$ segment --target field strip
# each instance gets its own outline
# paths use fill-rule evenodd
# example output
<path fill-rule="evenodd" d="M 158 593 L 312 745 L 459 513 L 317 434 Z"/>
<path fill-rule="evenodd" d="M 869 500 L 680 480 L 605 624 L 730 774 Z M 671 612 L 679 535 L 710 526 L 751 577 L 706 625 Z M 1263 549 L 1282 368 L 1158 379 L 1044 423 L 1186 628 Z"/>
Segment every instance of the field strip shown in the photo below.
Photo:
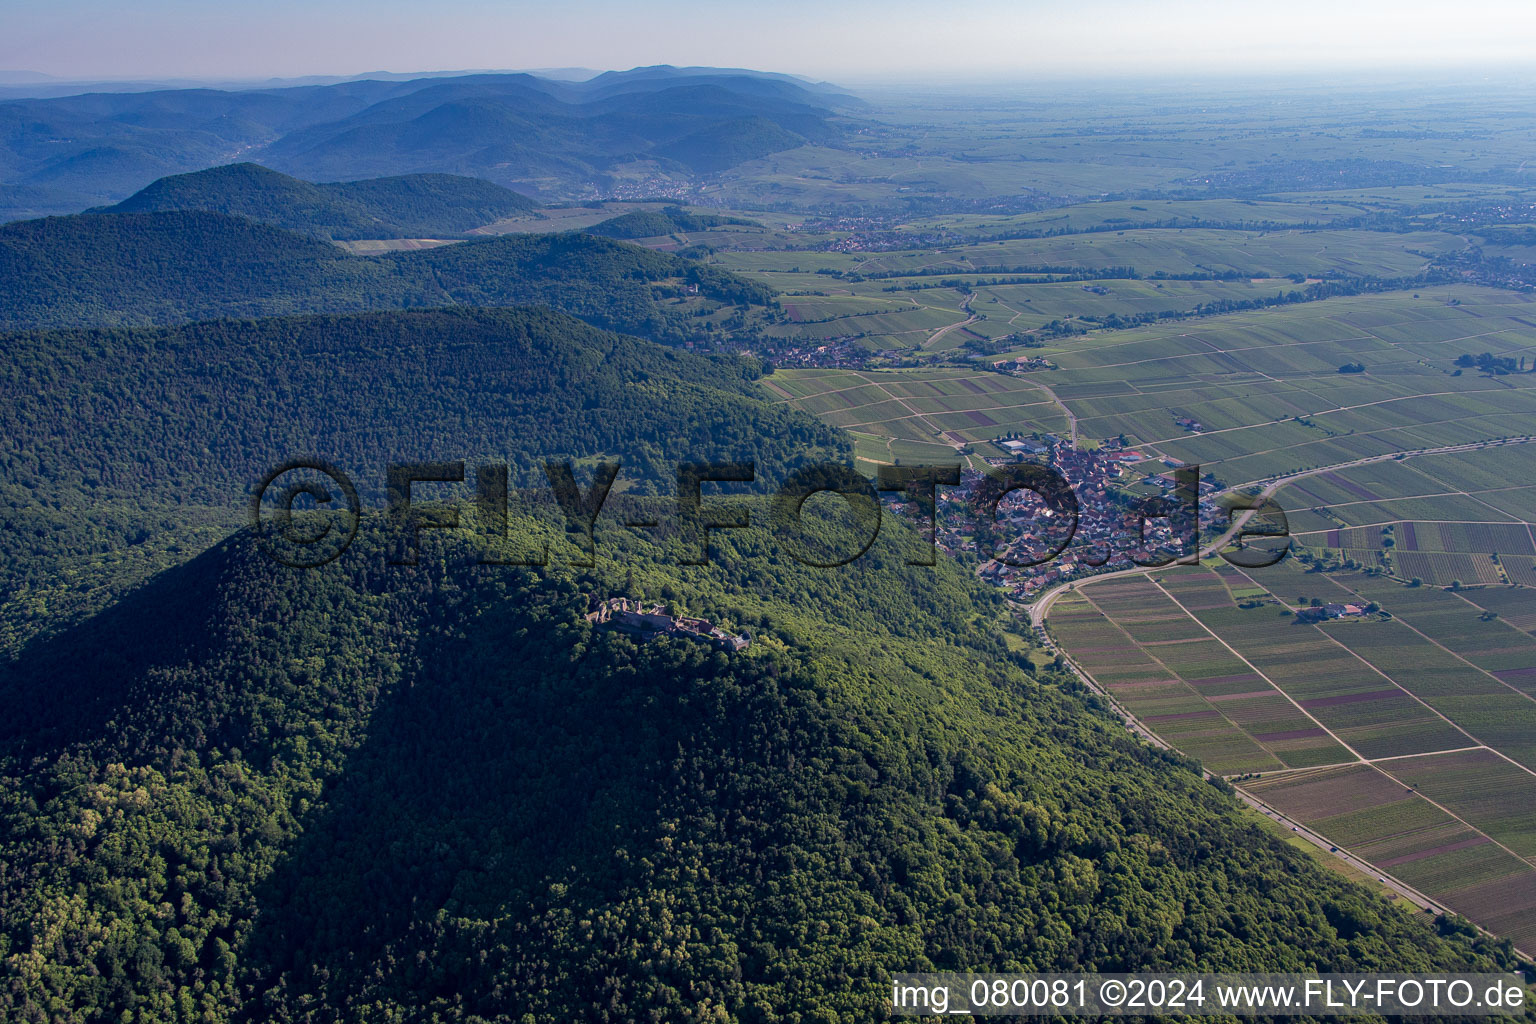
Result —
<path fill-rule="evenodd" d="M 1456 397 L 1460 398 L 1487 393 L 1502 392 L 1504 389 L 1490 389 L 1402 395 L 1371 402 L 1320 410 L 1303 414 L 1308 418 L 1323 416 L 1421 399 L 1444 397 Z M 1231 427 L 1200 431 L 1198 436 L 1210 436 L 1290 422 L 1293 416 Z M 1150 445 L 1188 439 L 1189 433 L 1185 432 L 1177 435 L 1145 441 Z M 1269 378 L 1278 383 L 1293 385 L 1292 380 Z"/>
<path fill-rule="evenodd" d="M 1289 535 L 1296 538 L 1312 537 L 1346 529 L 1369 530 L 1405 522 L 1428 525 L 1505 526 L 1520 525 L 1530 527 L 1524 522 L 1453 520 L 1416 518 L 1412 519 L 1395 519 L 1376 522 L 1352 524 L 1351 526 L 1301 531 Z M 1352 505 L 1377 503 L 1363 500 L 1356 502 L 1335 503 L 1324 507 L 1328 509 L 1346 507 Z M 1495 493 L 1508 490 L 1520 490 L 1530 485 L 1521 485 L 1507 488 L 1497 488 L 1474 493 Z M 1412 495 L 1405 498 L 1382 499 L 1386 501 L 1414 500 L 1435 495 Z M 1434 553 L 1435 549 L 1420 549 L 1415 551 Z M 1532 537 L 1534 547 L 1536 545 L 1536 537 Z M 1466 553 L 1457 551 L 1448 553 Z"/>
<path fill-rule="evenodd" d="M 920 422 L 932 430 L 937 437 L 942 438 L 946 436 L 946 432 L 941 429 L 918 410 L 909 404 L 908 400 L 890 393 L 888 389 L 874 381 L 870 380 L 861 373 L 854 372 L 854 376 L 877 388 L 890 399 L 896 401 L 901 407 L 906 409 Z M 951 444 L 952 447 L 957 449 L 961 446 Z"/>
<path fill-rule="evenodd" d="M 1045 393 L 1061 410 L 1069 422 L 1070 428 L 1071 445 L 1075 449 L 1078 444 L 1078 419 L 1068 406 L 1057 396 L 1053 390 L 1046 385 L 1035 381 L 1027 381 Z"/>
<path fill-rule="evenodd" d="M 1227 354 L 1254 351 L 1270 351 L 1326 344 L 1344 344 L 1361 341 L 1375 341 L 1400 350 L 1402 345 L 1370 333 L 1352 333 L 1345 337 L 1314 341 L 1300 341 L 1271 344 L 1252 345 L 1239 348 L 1219 348 L 1205 341 L 1204 334 L 1221 330 L 1219 325 L 1209 328 L 1178 333 L 1160 333 L 1074 350 L 1094 354 L 1118 348 L 1138 346 L 1174 338 L 1190 339 L 1208 348 L 1211 353 Z M 1139 365 L 1146 363 L 1178 359 L 1202 353 L 1188 353 L 1183 356 L 1166 356 L 1155 359 L 1136 360 L 1119 363 L 1097 363 L 1083 369 Z M 1503 329 L 1450 338 L 1437 343 L 1446 345 L 1507 333 L 1516 328 Z M 1294 321 L 1328 320 L 1336 323 L 1347 332 L 1361 330 L 1357 326 L 1336 321 L 1336 312 L 1314 317 L 1293 316 L 1287 319 Z M 1375 330 L 1416 325 L 1418 320 L 1376 325 Z M 1247 324 L 1237 327 L 1245 330 Z"/>
<path fill-rule="evenodd" d="M 909 415 L 839 425 L 839 429 L 855 432 L 882 424 L 913 420 L 934 433 L 936 440 L 924 443 L 941 444 L 958 449 L 958 445 L 946 439 L 950 432 L 939 429 L 929 417 L 947 413 L 924 413 L 911 406 L 909 398 L 892 394 L 885 385 L 889 383 L 917 384 L 973 381 L 989 371 L 983 371 L 940 377 L 907 376 L 900 371 L 883 371 L 892 374 L 890 380 L 870 379 L 881 371 L 841 370 L 837 372 L 859 380 L 863 383 L 780 400 L 774 404 L 795 404 L 832 395 L 873 387 L 884 397 L 864 405 L 871 406 L 890 401 L 898 403 Z M 1013 412 L 1053 404 L 1061 411 L 1070 426 L 1073 447 L 1077 445 L 1077 423 L 1075 415 L 1051 389 L 1035 380 L 1004 374 L 998 374 L 1024 386 L 1014 390 L 987 393 L 984 397 L 996 400 L 993 404 L 980 407 L 974 412 Z M 1010 403 L 1007 399 L 1026 395 L 1038 400 Z M 965 410 L 949 410 L 949 415 Z M 856 406 L 847 411 L 856 411 L 862 406 Z M 869 434 L 865 435 L 873 437 L 885 436 Z"/>
<path fill-rule="evenodd" d="M 1249 779 L 1260 778 L 1271 778 L 1277 776 L 1302 772 L 1318 772 L 1332 769 L 1354 767 L 1367 762 L 1355 761 L 1336 762 L 1298 767 L 1290 767 L 1252 772 L 1237 773 L 1238 775 Z M 1222 776 L 1230 782 L 1238 776 Z"/>
<path fill-rule="evenodd" d="M 890 450 L 890 438 L 884 436 L 850 431 L 853 436 L 860 438 L 867 438 L 870 442 L 884 446 L 886 454 L 893 460 L 889 462 L 882 460 L 872 459 L 856 456 L 856 461 L 862 461 L 878 465 L 894 465 L 895 454 Z"/>
<path fill-rule="evenodd" d="M 881 387 L 877 382 L 868 381 L 859 371 L 837 368 L 821 374 L 817 374 L 815 379 L 837 376 L 853 376 L 865 381 L 861 384 L 818 392 L 811 394 L 789 398 L 788 402 L 799 402 L 813 398 L 853 391 L 872 386 Z M 910 382 L 919 383 L 938 383 L 969 380 L 974 379 L 978 374 L 974 372 L 954 377 L 912 377 Z M 904 374 L 900 369 L 889 371 L 871 371 L 875 372 L 888 372 L 894 374 Z"/>
<path fill-rule="evenodd" d="M 1485 676 L 1529 701 L 1536 702 L 1536 697 L 1522 691 L 1448 648 L 1432 637 L 1415 627 L 1411 623 L 1399 616 L 1394 616 L 1394 620 L 1418 635 L 1429 643 L 1463 664 L 1473 671 Z M 1330 578 L 1330 582 L 1353 595 L 1358 599 L 1370 603 L 1358 591 L 1335 579 Z M 1513 764 L 1519 764 L 1494 748 L 1490 748 L 1501 757 Z M 1238 571 L 1257 586 L 1262 586 L 1240 569 Z M 1507 625 L 1501 618 L 1497 620 L 1518 633 L 1524 633 L 1515 627 Z M 1523 765 L 1518 765 L 1525 771 L 1532 774 L 1536 774 L 1529 768 Z M 1471 735 L 1458 726 L 1458 730 L 1467 735 Z M 1470 602 L 1465 602 L 1475 608 L 1480 607 Z M 1372 665 L 1374 670 L 1381 672 Z M 1269 588 L 1264 588 L 1267 593 Z"/>
<path fill-rule="evenodd" d="M 1152 357 L 1115 363 L 1097 363 L 1085 366 L 1075 366 L 1070 369 L 1089 370 L 1115 369 L 1145 365 L 1151 363 L 1168 363 L 1198 355 L 1233 355 L 1237 353 L 1252 351 L 1272 352 L 1279 350 L 1326 345 L 1339 345 L 1353 342 L 1382 341 L 1371 335 L 1357 335 L 1345 338 L 1313 341 L 1302 341 L 1279 344 L 1259 345 L 1228 349 L 1220 348 L 1194 335 L 1185 334 L 1178 337 L 1192 338 L 1209 349 L 1207 353 L 1188 353 L 1181 355 Z M 1142 344 L 1147 338 L 1125 344 Z M 1244 372 L 1259 372 L 1251 369 Z"/>
<path fill-rule="evenodd" d="M 906 416 L 886 417 L 872 421 L 840 425 L 839 429 L 854 431 L 886 424 L 891 424 L 913 420 L 923 420 L 923 416 L 936 414 L 914 414 Z M 1007 412 L 1030 409 L 1036 406 L 1048 405 L 1048 402 L 1033 402 L 1014 406 L 990 406 L 975 410 L 966 410 L 980 413 L 1001 412 Z M 1513 525 L 1508 523 L 1496 525 Z M 925 425 L 932 426 L 925 421 Z"/>
<path fill-rule="evenodd" d="M 1511 856 L 1520 864 L 1536 870 L 1536 862 L 1520 855 L 1482 830 L 1477 828 L 1439 803 L 1428 797 L 1417 789 L 1412 789 L 1414 796 L 1439 810 L 1465 827 L 1470 831 Z M 1401 786 L 1402 782 L 1374 765 L 1370 765 L 1371 769 L 1377 772 L 1394 785 Z M 1450 906 L 1443 898 L 1436 896 L 1435 901 L 1445 908 Z M 1330 844 L 1340 849 L 1347 849 L 1346 845 L 1329 840 Z M 1384 874 L 1386 870 L 1373 864 L 1373 869 Z"/>
<path fill-rule="evenodd" d="M 945 414 L 957 414 L 965 412 L 987 413 L 996 412 L 1014 412 L 1052 404 L 1047 400 L 1008 405 L 991 405 L 972 410 L 952 410 Z M 940 415 L 936 414 L 918 414 L 896 417 L 885 417 L 875 420 L 841 425 L 840 429 L 849 430 L 916 419 L 920 419 L 925 415 Z M 1011 392 L 1010 394 L 1022 394 L 1019 392 Z"/>
<path fill-rule="evenodd" d="M 1290 768 L 1286 768 L 1240 773 L 1247 778 L 1268 778 L 1301 772 L 1319 772 L 1331 769 L 1355 766 L 1362 762 L 1350 761 Z M 1366 760 L 1364 763 L 1374 765 L 1386 762 L 1431 757 L 1482 750 L 1498 753 L 1491 748 L 1481 744 L 1476 746 L 1454 748 L 1383 757 Z"/>
<path fill-rule="evenodd" d="M 1286 485 L 1311 476 L 1384 461 L 1404 459 L 1436 454 L 1446 454 L 1536 442 L 1536 434 L 1518 437 L 1471 442 L 1463 444 L 1377 455 L 1273 477 L 1262 478 L 1230 486 L 1210 497 L 1219 497 L 1258 485 L 1263 485 L 1254 498 L 1269 498 Z M 1033 626 L 1038 628 L 1043 625 L 1053 603 L 1061 594 L 1081 584 L 1099 580 L 1148 573 L 1159 567 L 1130 567 L 1081 580 L 1065 581 L 1049 588 L 1026 606 Z M 1203 545 L 1198 553 L 1201 558 L 1217 554 L 1252 517 L 1253 512 L 1245 511 L 1210 543 Z"/>
<path fill-rule="evenodd" d="M 942 327 L 934 331 L 923 344 L 922 348 L 928 348 L 944 336 L 953 331 L 967 327 L 980 321 L 979 317 L 972 315 L 969 319 Z M 916 331 L 910 331 L 902 333 L 916 333 Z"/>
<path fill-rule="evenodd" d="M 1498 752 L 1485 745 L 1473 747 L 1468 747 L 1408 754 L 1391 756 L 1373 759 L 1372 764 L 1385 762 L 1437 756 L 1447 754 L 1468 752 L 1476 750 L 1488 750 L 1494 753 Z"/>
<path fill-rule="evenodd" d="M 1489 493 L 1493 493 L 1495 489 L 1488 490 L 1480 490 L 1474 493 L 1463 490 L 1459 494 L 1498 513 L 1508 515 L 1517 522 L 1524 522 L 1517 518 L 1492 505 L 1478 497 L 1477 494 Z"/>
<path fill-rule="evenodd" d="M 1384 777 L 1395 784 L 1401 785 L 1401 783 L 1371 761 L 1363 756 L 1345 741 L 1312 715 L 1256 666 L 1202 622 L 1180 603 L 1174 595 L 1165 588 L 1156 579 L 1149 576 L 1150 581 L 1189 618 L 1203 629 L 1218 642 L 1284 696 L 1303 714 L 1343 747 Z M 1477 835 L 1481 836 L 1524 864 L 1536 870 L 1536 861 L 1521 855 L 1501 842 L 1489 835 L 1449 809 L 1418 790 L 1414 788 L 1415 795 L 1460 823 Z M 1474 739 L 1471 735 L 1457 725 L 1456 727 L 1462 734 Z M 1375 670 L 1390 680 L 1379 670 Z M 1496 754 L 1500 753 L 1496 750 L 1490 748 Z M 1528 774 L 1536 775 L 1527 769 Z"/>
<path fill-rule="evenodd" d="M 1389 683 L 1392 687 L 1472 741 L 1477 746 L 1488 746 L 1485 742 L 1472 734 L 1455 721 L 1448 717 L 1404 687 L 1384 671 L 1329 633 L 1319 630 L 1326 639 L 1345 652 L 1351 657 Z M 1239 568 L 1239 574 L 1253 582 L 1255 586 L 1263 586 Z M 1265 592 L 1278 598 L 1271 589 L 1265 587 Z"/>
<path fill-rule="evenodd" d="M 1385 444 L 1391 442 L 1389 435 L 1412 429 L 1417 430 L 1422 428 L 1448 423 L 1459 423 L 1466 417 L 1447 417 L 1442 419 L 1428 420 L 1408 426 L 1387 427 L 1380 430 L 1360 431 L 1353 436 L 1364 438 L 1372 438 Z M 1319 437 L 1267 449 L 1258 450 L 1245 453 L 1241 458 L 1252 458 L 1264 455 L 1271 455 L 1313 445 L 1331 439 L 1327 437 Z M 1372 458 L 1391 458 L 1404 453 L 1396 452 Z M 1257 429 L 1270 424 L 1260 424 L 1248 429 Z M 1468 442 L 1469 445 L 1485 442 Z M 1427 451 L 1422 454 L 1436 453 Z"/>
<path fill-rule="evenodd" d="M 1330 634 L 1324 633 L 1333 642 L 1348 651 L 1358 660 L 1386 679 L 1414 700 L 1451 725 L 1459 732 L 1476 741 L 1497 757 L 1525 773 L 1536 778 L 1536 770 L 1508 756 L 1496 747 L 1486 744 L 1463 727 L 1408 691 L 1376 666 L 1340 642 Z M 1394 615 L 1394 620 L 1442 651 L 1471 669 L 1528 700 L 1536 702 L 1536 697 L 1526 693 L 1455 653 L 1402 618 Z M 1341 582 L 1330 579 L 1332 583 L 1363 601 L 1367 600 L 1356 591 Z M 1243 570 L 1238 569 L 1239 574 L 1257 586 L 1263 587 Z M 1379 758 L 1375 761 L 1393 760 L 1391 758 Z M 1274 592 L 1264 588 L 1272 597 Z"/>
<path fill-rule="evenodd" d="M 1080 592 L 1079 596 L 1095 609 L 1104 620 L 1125 636 L 1127 644 L 1140 651 L 1173 679 L 1177 680 L 1196 697 L 1200 699 L 1219 717 L 1237 733 L 1253 741 L 1257 747 L 1279 763 L 1285 764 L 1277 755 L 1252 737 L 1243 727 L 1223 713 L 1219 707 L 1202 695 L 1178 673 L 1138 642 L 1111 617 L 1107 612 L 1085 593 Z M 1148 734 L 1155 734 L 1155 730 L 1141 722 L 1127 709 L 1124 714 L 1141 725 Z M 1158 737 L 1160 742 L 1172 749 L 1172 744 Z M 1109 693 L 1108 687 L 1104 687 L 1105 692 Z"/>
<path fill-rule="evenodd" d="M 1440 810 L 1472 831 L 1498 847 L 1521 863 L 1536 870 L 1536 860 L 1519 854 L 1512 849 L 1433 799 L 1424 794 L 1420 789 L 1413 788 L 1414 795 Z M 1393 783 L 1401 786 L 1402 782 L 1372 763 L 1371 768 Z"/>
<path fill-rule="evenodd" d="M 1304 716 L 1361 762 L 1368 762 L 1367 758 L 1310 713 L 1266 674 L 1201 621 L 1179 602 L 1177 598 L 1163 586 L 1161 582 L 1149 575 L 1148 580 L 1187 617 L 1288 701 Z"/>
<path fill-rule="evenodd" d="M 1270 497 L 1281 488 L 1300 479 L 1389 460 L 1402 460 L 1440 454 L 1452 454 L 1536 442 L 1536 434 L 1515 437 L 1491 439 L 1437 447 L 1387 453 L 1278 476 L 1262 478 L 1231 486 L 1225 489 L 1223 493 L 1231 493 L 1240 489 L 1262 484 L 1264 488 L 1257 497 Z"/>
<path fill-rule="evenodd" d="M 994 297 L 994 301 L 1013 314 L 1013 315 L 1007 323 L 1008 326 L 1014 326 L 1019 317 L 1025 314 L 1022 311 L 1015 309 L 1010 305 L 999 297 Z M 1029 305 L 1026 302 L 1021 305 Z M 1034 314 L 1038 316 L 1044 314 Z"/>
<path fill-rule="evenodd" d="M 1308 825 L 1273 807 L 1262 798 L 1238 785 L 1232 786 L 1239 799 L 1281 823 L 1292 823 L 1291 828 L 1321 850 L 1325 850 L 1345 863 L 1374 875 L 1392 891 L 1430 913 L 1442 913 L 1448 908 L 1444 900 L 1430 897 L 1391 874 L 1389 870 L 1373 864 L 1348 849 L 1322 835 Z M 1155 747 L 1176 750 L 1173 746 L 1151 729 L 1116 699 L 1112 692 L 1078 664 L 1071 654 L 1058 646 L 1042 629 L 1041 634 L 1048 649 L 1056 651 L 1090 690 L 1104 698 L 1133 735 L 1143 738 Z M 1199 771 L 1204 778 L 1215 779 L 1220 777 L 1202 767 Z M 1350 767 L 1360 762 L 1346 762 L 1326 767 Z M 1317 771 L 1319 767 L 1291 769 L 1297 771 Z M 1482 933 L 1497 938 L 1481 926 L 1477 926 Z M 1522 955 L 1528 955 L 1523 950 L 1516 949 Z M 1471 829 L 1480 836 L 1481 830 Z M 1095 605 L 1101 616 L 1104 612 Z M 1525 858 L 1516 858 L 1526 864 Z"/>
<path fill-rule="evenodd" d="M 1477 502 L 1474 494 L 1459 490 L 1424 493 L 1419 493 L 1372 499 L 1362 499 L 1351 501 L 1331 502 L 1321 507 L 1328 510 L 1364 505 L 1384 504 L 1398 501 L 1419 500 L 1463 496 Z M 1482 521 L 1462 521 L 1413 519 L 1404 521 L 1421 522 L 1461 522 L 1471 525 L 1514 525 L 1523 522 L 1510 515 L 1506 520 Z M 1493 493 L 1509 490 L 1520 490 L 1531 485 L 1516 485 L 1506 488 L 1495 488 L 1474 493 Z M 1493 510 L 1507 516 L 1509 514 L 1495 508 Z M 1350 529 L 1370 524 L 1356 524 Z M 1327 531 L 1309 531 L 1314 533 Z M 1389 520 L 1394 523 L 1400 520 Z"/>
<path fill-rule="evenodd" d="M 1288 342 L 1279 344 L 1254 345 L 1237 348 L 1220 348 L 1206 341 L 1200 332 L 1179 334 L 1177 337 L 1190 338 L 1209 348 L 1211 353 L 1228 355 L 1252 351 L 1271 351 L 1322 345 L 1334 345 L 1360 341 L 1375 341 L 1400 350 L 1400 344 L 1369 333 L 1342 338 Z M 1446 339 L 1437 343 L 1448 345 L 1508 333 L 1514 328 L 1499 329 Z M 1093 368 L 1110 368 L 1135 365 L 1181 358 L 1164 356 L 1156 359 L 1135 360 L 1122 363 L 1096 364 Z M 1128 345 L 1142 344 L 1155 339 L 1137 339 L 1123 343 Z M 1377 329 L 1402 325 L 1387 324 L 1379 325 Z"/>

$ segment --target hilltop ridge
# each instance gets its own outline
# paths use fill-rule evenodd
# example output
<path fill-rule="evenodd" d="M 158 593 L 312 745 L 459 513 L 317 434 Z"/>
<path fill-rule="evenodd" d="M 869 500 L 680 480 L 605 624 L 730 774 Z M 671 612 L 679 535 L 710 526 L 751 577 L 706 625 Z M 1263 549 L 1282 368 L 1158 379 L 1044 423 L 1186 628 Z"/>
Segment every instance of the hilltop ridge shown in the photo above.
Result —
<path fill-rule="evenodd" d="M 419 174 L 355 181 L 315 184 L 251 163 L 239 163 L 159 179 L 121 203 L 89 211 L 102 214 L 194 210 L 240 215 L 279 227 L 332 240 L 457 237 L 496 220 L 532 210 L 537 204 L 531 199 L 487 181 L 445 174 Z"/>
<path fill-rule="evenodd" d="M 201 211 L 167 211 L 49 218 L 0 226 L 0 328 L 16 329 L 89 326 L 143 326 L 219 318 L 458 305 L 485 306 L 542 305 L 577 316 L 598 326 L 669 342 L 708 338 L 716 324 L 708 314 L 730 306 L 771 303 L 774 293 L 763 285 L 689 259 L 583 233 L 506 235 L 478 238 L 437 248 L 357 257 L 327 242 L 229 214 Z"/>

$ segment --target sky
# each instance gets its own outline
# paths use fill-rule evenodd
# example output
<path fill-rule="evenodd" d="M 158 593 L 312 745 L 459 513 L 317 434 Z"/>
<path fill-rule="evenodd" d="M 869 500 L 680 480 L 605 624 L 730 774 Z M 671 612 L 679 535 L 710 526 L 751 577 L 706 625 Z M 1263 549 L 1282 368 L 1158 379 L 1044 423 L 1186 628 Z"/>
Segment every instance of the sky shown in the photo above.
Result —
<path fill-rule="evenodd" d="M 959 0 L 955 2 L 872 0 L 545 0 L 539 3 L 456 0 L 428 3 L 393 0 L 263 0 L 259 3 L 198 0 L 0 0 L 0 71 L 32 71 L 73 80 L 196 78 L 230 79 L 448 70 L 586 67 L 602 70 L 668 63 L 782 71 L 841 83 L 1178 75 L 1499 66 L 1536 67 L 1536 3 L 1531 0 L 1468 0 L 1428 3 L 1417 0 L 1294 0 L 1281 4 L 1239 0 Z"/>

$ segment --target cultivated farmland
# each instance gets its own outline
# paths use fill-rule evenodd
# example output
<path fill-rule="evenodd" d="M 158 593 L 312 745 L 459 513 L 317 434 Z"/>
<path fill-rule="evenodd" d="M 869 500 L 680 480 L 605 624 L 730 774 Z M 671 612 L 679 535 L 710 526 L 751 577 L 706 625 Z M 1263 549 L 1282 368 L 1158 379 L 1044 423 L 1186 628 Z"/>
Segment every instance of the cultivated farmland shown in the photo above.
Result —
<path fill-rule="evenodd" d="M 1229 566 L 1192 566 L 1081 584 L 1051 609 L 1050 631 L 1073 661 L 1148 730 L 1263 801 L 1435 900 L 1522 944 L 1536 942 L 1536 714 L 1536 637 L 1474 603 L 1476 594 L 1409 585 L 1363 572 L 1315 572 L 1291 560 L 1262 570 L 1242 571 Z M 1302 622 L 1298 611 L 1325 606 L 1373 610 L 1317 622 Z"/>
<path fill-rule="evenodd" d="M 1536 865 L 1426 794 L 1418 793 L 1402 776 L 1416 776 L 1425 769 L 1418 765 L 1393 771 L 1373 764 L 1279 774 L 1247 783 L 1245 787 L 1257 797 L 1334 842 L 1341 844 L 1432 898 L 1526 947 L 1536 943 Z M 1503 825 L 1502 811 L 1483 814 L 1484 819 Z M 1457 780 L 1436 787 L 1441 790 L 1456 790 Z"/>
<path fill-rule="evenodd" d="M 963 448 L 1017 431 L 1041 430 L 1064 431 L 1069 427 L 1065 415 L 1046 391 L 1026 378 L 985 371 L 949 370 L 900 371 L 784 370 L 768 380 L 779 399 L 852 433 L 858 445 L 858 457 L 866 472 L 873 464 L 933 460 L 953 464 Z"/>
<path fill-rule="evenodd" d="M 1531 434 L 1536 418 L 1536 374 L 1496 376 L 1461 370 L 1455 360 L 1472 350 L 1536 364 L 1536 298 L 1488 289 L 1453 286 L 1335 299 L 1039 342 L 994 358 L 1042 357 L 1057 367 L 1030 375 L 1072 411 L 1085 438 L 1119 437 L 1157 455 L 1197 463 L 1229 486 L 1307 470 Z M 1499 454 L 1504 466 L 1454 459 L 1365 469 L 1332 479 L 1309 478 L 1287 508 L 1337 508 L 1337 516 L 1320 515 L 1298 523 L 1298 532 L 1411 519 L 1515 523 L 1529 517 L 1536 506 L 1536 487 L 1526 488 L 1516 469 L 1536 465 L 1536 448 L 1522 454 L 1510 447 Z M 985 334 L 1010 325 L 1031 285 L 981 289 L 971 308 L 989 318 L 965 329 Z M 871 338 L 898 327 L 909 339 L 965 317 L 957 305 L 953 310 L 847 317 L 837 323 L 874 326 L 880 317 L 935 316 L 934 320 L 881 325 Z M 1007 428 L 1028 432 L 1060 429 L 1061 412 L 1052 402 L 1009 416 Z M 1081 284 L 1051 285 L 1055 295 L 1084 294 Z M 1364 373 L 1341 374 L 1339 366 L 1359 362 Z M 879 433 L 880 418 L 869 418 L 866 432 Z M 1463 465 L 1477 477 L 1463 480 L 1455 474 Z"/>

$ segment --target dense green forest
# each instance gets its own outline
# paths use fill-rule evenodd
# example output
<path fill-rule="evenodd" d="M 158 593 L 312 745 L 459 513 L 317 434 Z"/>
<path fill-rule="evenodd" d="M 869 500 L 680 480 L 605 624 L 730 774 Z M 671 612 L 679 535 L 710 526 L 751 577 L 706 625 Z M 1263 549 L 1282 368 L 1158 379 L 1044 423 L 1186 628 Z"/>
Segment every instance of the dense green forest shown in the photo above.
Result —
<path fill-rule="evenodd" d="M 3 517 L 4 649 L 31 629 L 67 621 L 85 592 L 120 577 L 133 580 L 241 522 L 249 488 L 273 467 L 300 455 L 321 455 L 344 469 L 374 506 L 382 503 L 386 467 L 390 462 L 477 460 L 508 462 L 514 483 L 542 482 L 541 459 L 621 459 L 626 487 L 671 492 L 678 459 L 756 460 L 761 477 L 776 487 L 799 460 L 849 457 L 847 439 L 808 415 L 767 404 L 751 381 L 760 371 L 755 361 L 698 355 L 599 330 L 568 316 L 539 309 L 458 309 L 203 323 L 177 328 L 0 334 L 0 430 L 11 442 L 0 456 L 0 513 Z"/>
<path fill-rule="evenodd" d="M 65 487 L 121 496 L 160 494 L 195 503 L 222 499 L 231 485 L 246 487 L 273 464 L 295 453 L 317 452 L 355 469 L 365 487 L 382 491 L 385 462 L 499 456 L 512 462 L 514 482 L 539 478 L 541 459 L 621 456 L 637 485 L 673 480 L 677 458 L 753 459 L 782 481 L 788 465 L 808 457 L 842 457 L 850 451 L 845 437 L 807 414 L 768 404 L 750 382 L 759 372 L 754 360 L 696 355 L 605 331 L 545 309 L 456 309 L 207 322 L 176 328 L 23 333 L 0 336 L 7 357 L 0 371 L 0 430 L 13 442 L 0 458 L 0 477 L 19 495 Z"/>
<path fill-rule="evenodd" d="M 660 211 L 636 211 L 611 218 L 586 229 L 589 233 L 616 239 L 634 239 L 668 235 L 678 232 L 700 231 L 723 227 L 764 227 L 760 222 L 717 214 L 692 213 L 679 207 L 669 207 Z"/>
<path fill-rule="evenodd" d="M 525 196 L 483 180 L 443 174 L 415 174 L 357 181 L 315 184 L 251 163 L 240 163 L 159 179 L 123 202 L 91 212 L 116 213 L 199 210 L 239 215 L 294 231 L 334 240 L 456 237 L 497 220 L 530 210 L 537 205 Z"/>
<path fill-rule="evenodd" d="M 773 293 L 761 284 L 676 256 L 581 233 L 487 237 L 428 250 L 354 257 L 331 244 L 232 215 L 200 211 L 54 217 L 0 226 L 0 328 L 162 324 L 221 317 L 257 317 L 306 312 L 339 312 L 464 304 L 481 306 L 546 305 L 600 326 L 671 342 L 709 335 L 698 307 L 664 301 L 683 284 L 695 284 L 707 305 L 769 303 Z"/>
<path fill-rule="evenodd" d="M 1181 763 L 1140 743 L 1055 676 L 1023 672 L 991 627 L 999 607 L 956 567 L 910 568 L 893 534 L 852 566 L 832 572 L 798 566 L 762 531 L 720 535 L 712 567 L 679 569 L 614 514 L 597 570 L 485 568 L 447 537 L 415 568 L 387 567 L 371 530 L 336 564 L 303 573 L 268 564 L 242 535 L 171 571 L 72 632 L 39 642 L 0 679 L 0 954 L 4 1016 L 13 1020 L 850 1021 L 880 1018 L 887 970 L 1177 969 L 1416 970 L 1511 967 L 1507 947 L 1418 919 L 1343 881 L 1238 817 L 1235 802 Z M 753 647 L 733 657 L 681 638 L 642 645 L 582 621 L 589 594 L 657 598 L 754 634 Z"/>

